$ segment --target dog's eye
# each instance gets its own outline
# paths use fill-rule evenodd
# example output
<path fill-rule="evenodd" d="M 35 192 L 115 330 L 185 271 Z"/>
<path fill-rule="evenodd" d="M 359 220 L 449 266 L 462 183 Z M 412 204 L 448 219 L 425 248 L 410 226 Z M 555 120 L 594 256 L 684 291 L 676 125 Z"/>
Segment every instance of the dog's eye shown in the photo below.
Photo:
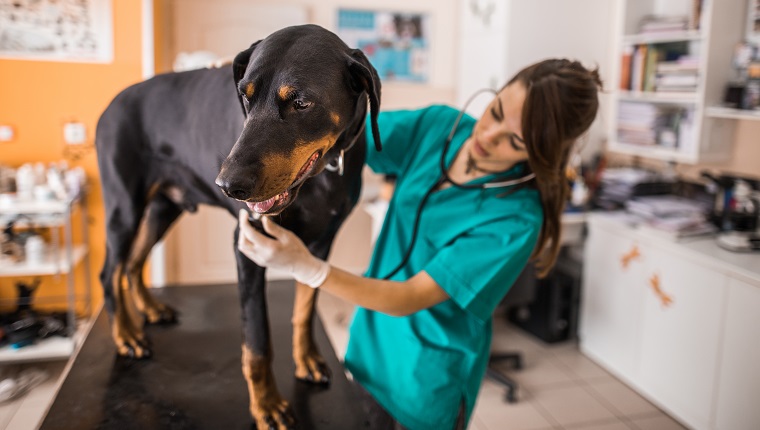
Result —
<path fill-rule="evenodd" d="M 301 100 L 294 100 L 293 105 L 296 110 L 303 110 L 309 108 L 312 104 L 313 103 Z"/>

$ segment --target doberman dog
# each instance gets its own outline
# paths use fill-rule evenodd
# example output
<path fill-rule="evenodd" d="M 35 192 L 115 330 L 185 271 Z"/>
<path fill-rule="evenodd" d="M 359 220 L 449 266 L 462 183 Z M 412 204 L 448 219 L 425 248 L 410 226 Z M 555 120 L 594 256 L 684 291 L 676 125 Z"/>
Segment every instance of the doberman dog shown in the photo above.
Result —
<path fill-rule="evenodd" d="M 142 278 L 143 266 L 150 251 L 183 211 L 194 212 L 199 204 L 222 206 L 235 216 L 244 207 L 270 217 L 299 236 L 314 255 L 326 259 L 337 231 L 358 200 L 366 151 L 365 118 L 369 112 L 374 144 L 381 149 L 377 123 L 381 86 L 377 73 L 361 50 L 348 48 L 336 35 L 314 24 L 284 28 L 259 41 L 237 55 L 230 66 L 159 75 L 124 90 L 112 102 L 98 121 L 96 145 L 106 213 L 107 253 L 101 276 L 106 307 L 111 317 L 112 335 L 119 355 L 145 359 L 151 354 L 142 326 L 146 323 L 174 323 L 176 311 L 152 297 Z M 278 392 L 271 369 L 272 353 L 265 296 L 265 271 L 235 249 L 242 314 L 242 367 L 250 395 L 250 411 L 259 429 L 293 428 L 293 415 Z M 293 355 L 296 378 L 320 384 L 329 383 L 329 372 L 312 338 L 311 330 L 317 290 L 297 284 L 293 321 Z M 232 245 L 237 244 L 238 228 Z"/>

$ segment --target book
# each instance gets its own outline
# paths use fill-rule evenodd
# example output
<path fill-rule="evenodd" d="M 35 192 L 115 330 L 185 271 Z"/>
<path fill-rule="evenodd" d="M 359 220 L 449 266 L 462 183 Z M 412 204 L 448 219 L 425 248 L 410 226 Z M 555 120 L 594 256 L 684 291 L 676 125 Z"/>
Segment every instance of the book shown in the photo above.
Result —
<path fill-rule="evenodd" d="M 631 72 L 632 58 L 634 50 L 634 46 L 626 46 L 623 50 L 621 60 L 620 81 L 619 86 L 621 90 L 631 90 Z"/>

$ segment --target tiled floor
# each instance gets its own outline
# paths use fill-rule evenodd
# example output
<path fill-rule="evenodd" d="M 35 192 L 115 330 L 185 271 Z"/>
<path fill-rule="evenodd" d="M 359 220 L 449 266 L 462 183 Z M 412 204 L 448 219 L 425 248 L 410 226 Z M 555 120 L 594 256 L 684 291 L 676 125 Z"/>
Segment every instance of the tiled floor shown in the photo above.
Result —
<path fill-rule="evenodd" d="M 494 351 L 522 351 L 524 358 L 524 368 L 520 371 L 504 370 L 520 384 L 517 403 L 509 404 L 505 402 L 503 389 L 488 379 L 484 382 L 469 430 L 547 430 L 551 429 L 586 430 L 668 430 L 685 428 L 578 352 L 576 344 L 567 342 L 559 345 L 547 345 L 502 321 L 495 321 Z M 44 367 L 52 375 L 47 381 L 23 397 L 11 402 L 0 404 L 0 430 L 34 430 L 46 411 L 56 391 L 65 362 L 34 364 L 29 366 Z M 339 356 L 343 356 L 347 339 L 347 328 L 352 312 L 351 306 L 327 294 L 321 294 L 319 302 L 319 311 L 328 333 Z M 20 370 L 18 366 L 5 366 L 0 376 Z"/>

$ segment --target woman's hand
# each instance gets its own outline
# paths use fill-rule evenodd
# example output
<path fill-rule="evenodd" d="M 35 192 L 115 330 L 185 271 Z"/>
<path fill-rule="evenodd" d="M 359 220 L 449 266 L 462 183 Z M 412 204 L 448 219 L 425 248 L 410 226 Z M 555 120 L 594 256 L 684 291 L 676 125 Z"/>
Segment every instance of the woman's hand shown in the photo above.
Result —
<path fill-rule="evenodd" d="M 265 232 L 274 238 L 269 238 L 252 227 L 248 220 L 248 212 L 242 208 L 239 213 L 239 222 L 240 232 L 238 240 L 238 249 L 247 257 L 260 266 L 288 272 L 299 282 L 314 288 L 319 287 L 328 276 L 331 267 L 328 263 L 313 256 L 305 245 L 295 234 L 271 221 L 268 217 L 264 216 L 262 222 Z"/>

